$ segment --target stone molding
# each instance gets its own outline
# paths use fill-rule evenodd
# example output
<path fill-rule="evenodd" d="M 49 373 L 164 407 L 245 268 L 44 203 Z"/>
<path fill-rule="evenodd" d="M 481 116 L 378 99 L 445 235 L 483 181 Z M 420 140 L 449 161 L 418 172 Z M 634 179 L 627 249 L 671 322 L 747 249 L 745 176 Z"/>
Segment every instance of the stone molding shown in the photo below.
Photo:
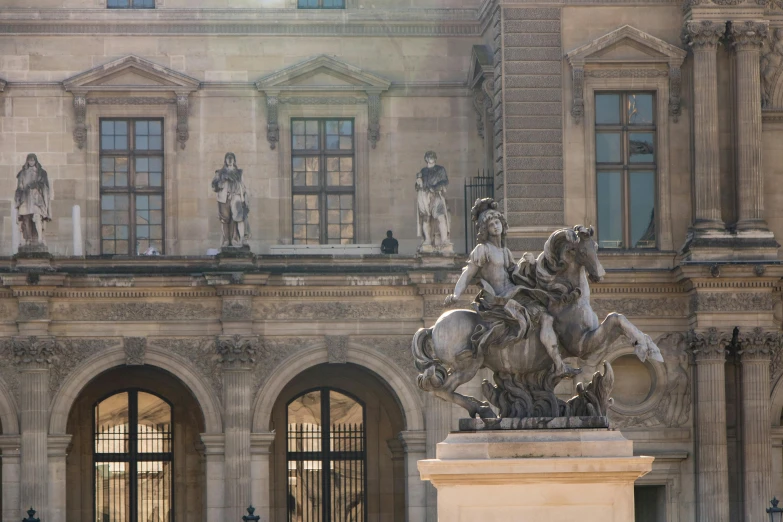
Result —
<path fill-rule="evenodd" d="M 108 97 L 88 98 L 85 102 L 89 105 L 154 105 L 175 104 L 177 100 L 163 97 L 127 97 Z"/>
<path fill-rule="evenodd" d="M 161 104 L 164 97 L 102 97 L 99 102 L 87 97 L 89 93 L 103 94 L 128 91 L 162 93 L 172 93 L 171 103 L 176 104 L 177 128 L 177 140 L 183 150 L 189 136 L 188 125 L 189 95 L 199 89 L 200 84 L 198 80 L 169 68 L 134 55 L 129 55 L 78 74 L 63 81 L 63 88 L 74 95 L 75 124 L 74 129 L 74 139 L 80 149 L 86 145 L 86 108 L 88 104 L 111 105 L 113 100 L 122 105 Z M 145 81 L 139 83 L 117 84 L 110 80 L 129 73 L 134 75 Z"/>
<path fill-rule="evenodd" d="M 697 363 L 704 361 L 708 362 L 725 361 L 725 357 L 727 353 L 726 347 L 732 340 L 732 332 L 720 330 L 714 327 L 712 327 L 702 332 L 698 332 L 693 330 L 689 332 L 688 338 L 691 350 Z"/>
<path fill-rule="evenodd" d="M 89 321 L 181 321 L 200 319 L 216 318 L 219 313 L 215 306 L 210 306 L 199 303 L 167 303 L 145 302 L 127 302 L 123 303 L 107 303 L 100 305 L 93 303 L 62 303 L 55 308 L 55 312 L 62 320 Z"/>
<path fill-rule="evenodd" d="M 49 312 L 49 306 L 47 302 L 41 301 L 20 301 L 18 305 L 18 320 L 25 321 L 29 321 L 44 320 L 48 318 Z"/>
<path fill-rule="evenodd" d="M 647 316 L 662 317 L 686 317 L 689 312 L 688 299 L 684 297 L 651 298 L 647 297 L 620 297 L 614 298 L 594 297 L 591 302 L 593 309 L 600 318 L 611 312 L 617 311 L 631 317 Z"/>
<path fill-rule="evenodd" d="M 566 57 L 572 69 L 573 94 L 571 114 L 576 123 L 580 123 L 584 113 L 584 83 L 586 78 L 646 78 L 662 76 L 669 76 L 669 114 L 673 121 L 677 123 L 681 110 L 681 67 L 687 53 L 678 47 L 646 33 L 629 25 L 625 25 L 567 53 Z M 624 40 L 628 40 L 637 47 L 641 46 L 647 56 L 638 59 L 630 58 L 619 69 L 615 60 L 602 58 L 601 52 L 620 44 Z"/>
<path fill-rule="evenodd" d="M 385 78 L 328 55 L 321 54 L 265 75 L 255 83 L 257 89 L 267 97 L 267 139 L 274 150 L 279 139 L 278 104 L 313 105 L 352 105 L 365 102 L 368 106 L 368 139 L 374 149 L 380 136 L 381 93 L 389 90 L 391 82 Z M 308 82 L 308 77 L 318 72 L 324 73 L 342 81 L 342 85 Z M 367 98 L 356 98 L 355 93 L 363 93 Z"/>
<path fill-rule="evenodd" d="M 405 453 L 426 453 L 426 447 L 427 431 L 401 431 L 398 435 L 398 439 L 402 445 Z"/>
<path fill-rule="evenodd" d="M 13 352 L 16 365 L 23 369 L 48 369 L 49 365 L 53 362 L 55 354 L 55 337 L 19 336 L 13 338 L 12 343 Z"/>
<path fill-rule="evenodd" d="M 146 351 L 147 343 L 146 337 L 125 337 L 123 340 L 123 344 L 126 356 L 126 365 L 130 366 L 135 365 L 143 365 Z"/>
<path fill-rule="evenodd" d="M 765 21 L 758 21 L 747 20 L 743 21 L 738 21 L 729 23 L 727 33 L 732 45 L 737 51 L 750 50 L 760 50 L 764 42 L 768 37 L 769 33 L 769 22 Z"/>
<path fill-rule="evenodd" d="M 222 365 L 224 369 L 249 369 L 255 364 L 259 346 L 259 340 L 258 336 L 248 336 L 235 335 L 231 336 L 217 336 L 215 339 L 215 346 L 218 357 L 218 362 Z"/>
<path fill-rule="evenodd" d="M 717 45 L 723 37 L 726 31 L 726 23 L 718 21 L 704 20 L 695 21 L 691 20 L 685 23 L 683 30 L 683 41 L 689 46 L 695 49 L 717 49 Z"/>
<path fill-rule="evenodd" d="M 698 292 L 691 296 L 691 307 L 693 312 L 732 312 L 741 311 L 745 312 L 756 311 L 772 311 L 776 302 L 776 297 L 770 292 L 761 293 L 759 292 Z"/>
<path fill-rule="evenodd" d="M 387 321 L 397 319 L 419 319 L 422 313 L 420 301 L 405 301 L 343 302 L 335 301 L 309 302 L 302 303 L 292 302 L 273 302 L 263 301 L 254 303 L 253 318 L 260 321 L 277 320 L 340 320 L 352 321 L 358 319 L 378 320 Z"/>

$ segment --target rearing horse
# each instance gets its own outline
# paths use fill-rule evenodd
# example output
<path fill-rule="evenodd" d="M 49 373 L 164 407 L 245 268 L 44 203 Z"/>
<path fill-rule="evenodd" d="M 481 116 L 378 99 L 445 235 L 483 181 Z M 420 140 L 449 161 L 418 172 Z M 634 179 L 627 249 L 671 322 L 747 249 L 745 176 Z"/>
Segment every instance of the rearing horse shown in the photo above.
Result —
<path fill-rule="evenodd" d="M 621 336 L 625 336 L 635 348 L 635 353 L 642 362 L 647 358 L 663 361 L 660 351 L 650 337 L 639 330 L 623 314 L 612 312 L 600 323 L 590 304 L 589 279 L 598 283 L 606 274 L 597 256 L 597 246 L 594 240 L 592 227 L 576 226 L 555 231 L 547 240 L 542 252 L 535 261 L 535 287 L 552 295 L 563 294 L 562 288 L 569 289 L 573 299 L 551 299 L 547 311 L 554 318 L 553 327 L 564 356 L 584 358 L 608 346 Z M 478 325 L 488 326 L 475 311 L 463 309 L 444 312 L 432 328 L 420 328 L 413 337 L 412 349 L 417 369 L 421 372 L 417 380 L 418 386 L 447 401 L 455 403 L 465 408 L 471 417 L 496 418 L 488 402 L 454 392 L 457 387 L 471 380 L 480 368 L 489 368 L 497 375 L 510 375 L 520 380 L 532 374 L 547 372 L 552 366 L 552 360 L 540 340 L 537 326 L 533 327 L 527 336 L 518 342 L 504 347 L 488 346 L 483 353 L 478 353 L 471 339 Z M 485 396 L 492 386 L 485 382 Z"/>

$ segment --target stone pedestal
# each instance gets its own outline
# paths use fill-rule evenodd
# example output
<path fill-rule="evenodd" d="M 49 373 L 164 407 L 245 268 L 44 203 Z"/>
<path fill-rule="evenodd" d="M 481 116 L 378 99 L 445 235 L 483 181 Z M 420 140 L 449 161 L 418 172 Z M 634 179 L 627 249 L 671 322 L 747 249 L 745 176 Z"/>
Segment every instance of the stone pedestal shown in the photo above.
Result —
<path fill-rule="evenodd" d="M 582 522 L 627 522 L 634 519 L 634 481 L 651 470 L 654 457 L 634 456 L 632 442 L 624 438 L 620 432 L 601 429 L 549 430 L 462 432 L 451 433 L 437 448 L 437 458 L 418 462 L 421 479 L 430 481 L 438 490 L 438 519 L 442 522 L 458 522 L 478 520 L 485 522 L 507 522 L 511 520 L 537 520 L 551 522 L 563 522 L 575 520 Z"/>

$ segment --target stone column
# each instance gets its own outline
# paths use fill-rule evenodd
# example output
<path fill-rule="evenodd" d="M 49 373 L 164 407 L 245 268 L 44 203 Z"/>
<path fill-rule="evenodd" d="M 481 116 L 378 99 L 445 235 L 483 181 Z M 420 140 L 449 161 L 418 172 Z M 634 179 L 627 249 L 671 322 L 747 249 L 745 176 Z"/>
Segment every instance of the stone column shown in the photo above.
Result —
<path fill-rule="evenodd" d="M 426 458 L 426 447 L 427 431 L 403 431 L 397 436 L 403 446 L 405 454 L 405 503 L 407 511 L 406 522 L 427 522 L 426 492 L 425 484 L 421 479 L 418 470 L 418 461 Z"/>
<path fill-rule="evenodd" d="M 427 458 L 435 458 L 437 444 L 443 441 L 448 436 L 451 426 L 452 404 L 438 398 L 432 394 L 427 394 L 426 401 L 425 421 L 427 428 L 426 453 Z M 438 503 L 437 498 L 438 492 L 431 482 L 426 482 L 425 486 L 427 497 L 427 520 L 437 520 L 437 509 Z"/>
<path fill-rule="evenodd" d="M 16 522 L 23 518 L 19 509 L 20 503 L 20 439 L 19 435 L 4 435 L 0 437 L 0 457 L 2 460 L 2 483 L 1 487 L 2 495 L 2 509 L 1 520 L 4 522 Z"/>
<path fill-rule="evenodd" d="M 771 351 L 781 344 L 780 332 L 765 332 L 761 327 L 741 335 L 741 366 L 742 400 L 741 408 L 742 418 L 743 484 L 744 497 L 743 501 L 744 521 L 766 520 L 767 515 L 765 509 L 773 495 L 772 490 L 772 459 L 770 401 L 770 373 Z"/>
<path fill-rule="evenodd" d="M 731 22 L 729 32 L 736 55 L 736 77 L 737 173 L 738 215 L 737 229 L 742 230 L 767 230 L 767 225 L 763 218 L 763 201 L 764 195 L 763 184 L 761 135 L 762 131 L 761 109 L 760 54 L 761 47 L 768 34 L 768 22 L 754 21 Z"/>
<path fill-rule="evenodd" d="M 47 439 L 48 435 L 49 377 L 49 367 L 53 354 L 55 341 L 53 337 L 14 337 L 13 342 L 14 356 L 20 372 L 20 383 L 21 477 L 20 506 L 23 512 L 32 506 L 44 521 L 49 519 L 48 490 L 48 480 L 49 476 Z"/>
<path fill-rule="evenodd" d="M 256 514 L 260 516 L 262 520 L 272 520 L 271 507 L 271 489 L 273 481 L 271 461 L 272 459 L 271 450 L 271 446 L 274 441 L 275 435 L 274 431 L 264 433 L 251 433 L 251 501 L 252 505 L 256 507 Z"/>
<path fill-rule="evenodd" d="M 685 33 L 694 55 L 694 98 L 693 102 L 694 120 L 694 229 L 724 230 L 724 224 L 721 218 L 718 114 L 716 53 L 719 40 L 725 30 L 725 23 L 704 20 L 685 22 Z"/>
<path fill-rule="evenodd" d="M 48 493 L 49 506 L 47 508 L 48 517 L 46 522 L 66 522 L 66 500 L 67 490 L 66 463 L 67 451 L 70 446 L 72 435 L 56 435 L 48 437 L 48 466 L 49 470 Z"/>
<path fill-rule="evenodd" d="M 201 439 L 204 446 L 204 451 L 206 462 L 206 495 L 205 502 L 206 522 L 227 522 L 224 515 L 225 505 L 225 447 L 223 434 L 202 434 Z"/>
<path fill-rule="evenodd" d="M 223 380 L 223 399 L 225 446 L 225 516 L 227 520 L 240 520 L 250 503 L 250 457 L 251 373 L 258 344 L 258 337 L 235 335 L 233 336 L 218 336 L 216 340 L 216 348 L 222 368 Z"/>
<path fill-rule="evenodd" d="M 732 336 L 728 333 L 711 328 L 702 333 L 691 333 L 691 345 L 697 366 L 696 389 L 696 445 L 698 453 L 696 474 L 697 488 L 697 522 L 729 522 L 728 458 L 727 449 L 725 385 L 725 348 Z"/>

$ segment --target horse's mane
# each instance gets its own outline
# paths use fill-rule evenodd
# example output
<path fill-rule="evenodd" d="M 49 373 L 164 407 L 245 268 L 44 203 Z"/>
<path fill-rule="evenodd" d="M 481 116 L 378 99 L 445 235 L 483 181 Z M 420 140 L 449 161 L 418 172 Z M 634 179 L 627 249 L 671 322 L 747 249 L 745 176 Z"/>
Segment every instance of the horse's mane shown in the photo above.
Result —
<path fill-rule="evenodd" d="M 571 302 L 579 297 L 581 291 L 577 288 L 573 288 L 568 284 L 557 282 L 557 277 L 567 266 L 563 255 L 566 250 L 580 241 L 579 237 L 573 229 L 565 228 L 555 231 L 545 242 L 544 248 L 535 261 L 535 283 L 537 289 L 545 291 L 552 300 L 563 302 Z"/>

